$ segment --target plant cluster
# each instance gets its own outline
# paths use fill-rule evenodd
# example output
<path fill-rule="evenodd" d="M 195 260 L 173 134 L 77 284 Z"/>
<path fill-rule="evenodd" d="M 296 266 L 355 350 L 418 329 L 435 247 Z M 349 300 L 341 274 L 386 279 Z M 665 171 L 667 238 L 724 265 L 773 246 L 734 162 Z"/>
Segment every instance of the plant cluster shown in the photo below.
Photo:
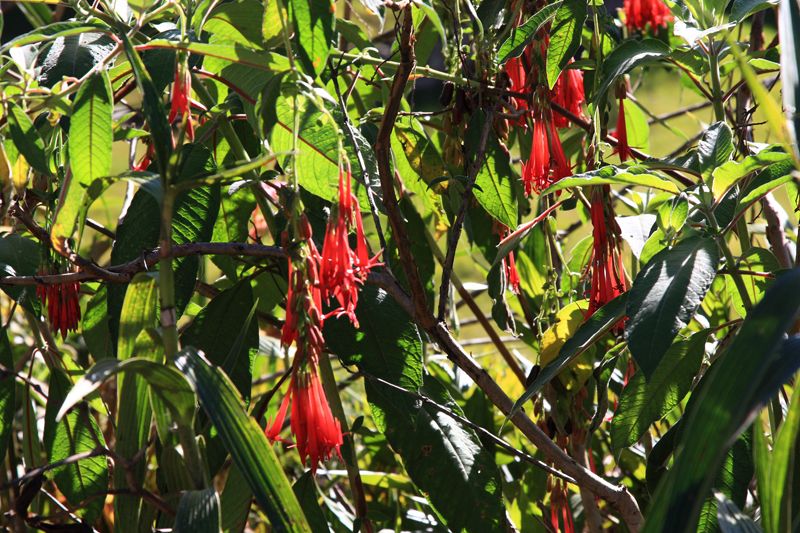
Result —
<path fill-rule="evenodd" d="M 0 505 L 9 531 L 400 532 L 784 532 L 800 530 L 800 401 L 794 379 L 800 366 L 800 274 L 797 249 L 800 156 L 797 141 L 799 3 L 795 0 L 624 0 L 623 6 L 588 0 L 224 0 L 73 0 L 53 6 L 45 2 L 4 3 L 27 19 L 32 29 L 0 43 L 0 217 L 0 315 Z M 672 92 L 654 106 L 652 95 L 663 84 Z"/>

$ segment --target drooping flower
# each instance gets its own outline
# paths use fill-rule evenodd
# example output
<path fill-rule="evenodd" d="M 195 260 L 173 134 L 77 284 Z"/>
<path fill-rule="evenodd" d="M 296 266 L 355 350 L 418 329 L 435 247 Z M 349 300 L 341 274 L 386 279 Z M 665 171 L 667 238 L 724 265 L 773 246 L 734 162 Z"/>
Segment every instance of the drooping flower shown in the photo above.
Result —
<path fill-rule="evenodd" d="M 564 153 L 560 139 L 550 116 L 550 110 L 546 109 L 537 114 L 534 120 L 533 136 L 531 152 L 528 162 L 522 162 L 522 177 L 526 195 L 530 196 L 532 191 L 538 194 L 549 186 L 563 178 L 572 175 L 571 167 Z"/>
<path fill-rule="evenodd" d="M 626 291 L 624 268 L 620 252 L 620 231 L 614 217 L 613 207 L 610 202 L 610 188 L 606 186 L 596 186 L 592 192 L 590 209 L 593 228 L 593 247 L 591 261 L 591 280 L 590 301 L 587 318 L 593 314 L 605 304 Z"/>
<path fill-rule="evenodd" d="M 624 106 L 624 102 L 627 96 L 627 89 L 623 83 L 621 85 L 617 92 L 619 107 L 617 122 L 616 136 L 618 143 L 615 153 L 619 154 L 620 161 L 624 162 L 628 159 L 636 160 L 634 155 L 630 148 L 627 137 Z"/>
<path fill-rule="evenodd" d="M 505 70 L 508 75 L 511 82 L 510 90 L 517 93 L 524 93 L 528 87 L 528 82 L 530 78 L 528 70 L 530 66 L 531 54 L 531 45 L 528 45 L 522 55 L 511 59 L 506 62 Z M 518 111 L 524 111 L 529 109 L 530 107 L 527 99 L 520 97 L 511 97 Z M 516 124 L 521 127 L 523 131 L 527 129 L 527 121 L 524 115 L 517 120 Z"/>
<path fill-rule="evenodd" d="M 291 404 L 291 428 L 302 463 L 306 465 L 306 458 L 310 458 L 310 469 L 314 475 L 320 462 L 329 460 L 335 450 L 341 461 L 340 447 L 343 443 L 341 424 L 333 416 L 318 373 L 318 366 L 319 348 L 311 342 L 304 344 L 300 342 L 297 347 L 289 389 L 282 402 L 276 417 L 267 427 L 265 434 L 272 441 L 280 440 L 279 436 L 290 404 Z"/>
<path fill-rule="evenodd" d="M 47 306 L 50 324 L 53 331 L 60 332 L 64 341 L 69 331 L 77 331 L 81 317 L 81 311 L 79 301 L 80 284 L 76 281 L 55 285 L 38 285 L 37 290 L 37 295 L 42 302 L 43 306 Z M 39 271 L 40 276 L 60 273 L 57 268 L 46 267 L 42 266 Z M 72 265 L 62 273 L 69 273 L 74 272 Z"/>
<path fill-rule="evenodd" d="M 358 285 L 363 284 L 370 270 L 378 265 L 378 253 L 374 258 L 369 258 L 358 201 L 351 191 L 351 170 L 348 162 L 347 173 L 340 171 L 339 184 L 339 203 L 332 211 L 328 224 L 320 264 L 320 289 L 324 300 L 335 298 L 341 306 L 326 316 L 347 316 L 355 326 L 359 327 L 355 313 L 358 297 Z M 355 225 L 356 231 L 356 251 L 351 250 L 349 243 L 349 230 Z"/>
<path fill-rule="evenodd" d="M 172 101 L 168 121 L 171 123 L 176 119 L 179 113 L 187 119 L 187 126 L 186 133 L 190 140 L 194 140 L 194 132 L 190 106 L 191 86 L 191 75 L 188 70 L 180 67 L 176 64 L 175 74 L 171 97 Z"/>
<path fill-rule="evenodd" d="M 652 30 L 656 31 L 659 26 L 666 27 L 668 19 L 670 21 L 670 10 L 664 3 L 659 0 L 624 0 L 625 23 L 629 31 L 639 30 L 645 32 L 649 23 Z"/>
<path fill-rule="evenodd" d="M 289 288 L 287 296 L 286 318 L 283 328 L 281 342 L 284 347 L 296 345 L 289 388 L 273 421 L 266 426 L 265 434 L 272 441 L 281 440 L 279 436 L 290 404 L 291 408 L 291 428 L 303 465 L 310 457 L 310 467 L 314 475 L 320 461 L 330 460 L 334 450 L 341 458 L 339 449 L 343 442 L 340 423 L 333 416 L 319 376 L 318 367 L 325 345 L 322 329 L 325 318 L 320 311 L 322 303 L 318 270 L 320 256 L 311 238 L 311 226 L 303 215 L 300 222 L 299 235 L 304 258 L 289 258 Z M 283 233 L 284 248 L 288 248 L 288 234 Z"/>
<path fill-rule="evenodd" d="M 508 283 L 511 290 L 514 294 L 519 295 L 521 294 L 520 283 L 520 278 L 517 270 L 515 264 L 514 252 L 513 251 L 509 253 L 507 267 L 507 273 Z M 504 258 L 503 262 L 506 267 L 506 261 Z"/>
<path fill-rule="evenodd" d="M 583 118 L 583 108 L 582 106 L 585 101 L 585 96 L 583 84 L 583 75 L 582 71 L 575 69 L 565 69 L 554 87 L 552 95 L 553 102 L 566 109 L 578 117 Z M 553 116 L 553 121 L 557 128 L 564 128 L 570 126 L 570 121 L 556 112 Z M 571 64 L 575 60 L 570 60 Z"/>
<path fill-rule="evenodd" d="M 136 171 L 146 171 L 150 164 L 154 151 L 154 146 L 151 141 L 144 155 L 137 162 L 132 165 L 131 170 Z"/>

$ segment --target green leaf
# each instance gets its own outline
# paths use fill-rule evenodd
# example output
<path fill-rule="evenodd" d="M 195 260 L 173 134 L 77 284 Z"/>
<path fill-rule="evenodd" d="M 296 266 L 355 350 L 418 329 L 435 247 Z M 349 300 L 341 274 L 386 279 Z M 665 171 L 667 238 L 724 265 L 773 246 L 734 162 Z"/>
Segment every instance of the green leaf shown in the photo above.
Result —
<path fill-rule="evenodd" d="M 782 185 L 792 180 L 792 172 L 794 168 L 793 162 L 789 161 L 784 161 L 772 165 L 761 171 L 751 183 L 742 192 L 738 203 L 736 207 L 736 216 L 750 208 L 757 201 Z"/>
<path fill-rule="evenodd" d="M 14 418 L 16 410 L 16 378 L 13 372 L 14 366 L 13 354 L 8 337 L 8 332 L 6 328 L 0 329 L 0 364 L 4 369 L 0 374 L 0 457 L 5 457 L 9 441 L 10 433 L 14 426 Z"/>
<path fill-rule="evenodd" d="M 778 0 L 734 0 L 731 11 L 730 20 L 733 21 L 740 22 L 751 15 L 763 10 L 771 8 L 779 4 Z"/>
<path fill-rule="evenodd" d="M 562 71 L 578 49 L 581 43 L 582 28 L 587 16 L 587 0 L 564 0 L 555 17 L 549 34 L 550 42 L 547 51 L 547 76 L 549 88 L 553 88 Z"/>
<path fill-rule="evenodd" d="M 69 150 L 71 169 L 76 179 L 81 183 L 88 186 L 96 179 L 110 174 L 111 166 L 111 147 L 113 142 L 112 123 L 112 113 L 113 107 L 110 81 L 105 73 L 101 72 L 90 77 L 82 83 L 75 98 L 70 126 L 69 141 Z"/>
<path fill-rule="evenodd" d="M 759 482 L 759 494 L 762 504 L 762 521 L 767 532 L 778 532 L 789 528 L 788 522 L 792 521 L 794 517 L 786 510 L 794 512 L 791 506 L 791 491 L 787 490 L 795 483 L 790 474 L 790 467 L 797 444 L 798 427 L 800 427 L 800 393 L 795 389 L 783 423 L 780 427 L 773 441 L 768 482 L 768 486 Z M 762 431 L 757 422 L 754 431 Z M 763 491 L 769 497 L 762 497 Z"/>
<path fill-rule="evenodd" d="M 41 86 L 52 88 L 65 77 L 82 78 L 111 54 L 117 44 L 108 34 L 92 32 L 60 37 L 42 47 L 36 62 L 42 67 L 37 79 Z"/>
<path fill-rule="evenodd" d="M 159 246 L 160 230 L 160 210 L 154 198 L 145 191 L 140 190 L 135 195 L 123 221 L 117 228 L 115 244 L 111 254 L 111 263 L 119 264 L 138 259 L 144 250 Z M 207 242 L 211 239 L 220 205 L 220 184 L 207 187 L 196 188 L 179 193 L 175 201 L 173 220 L 173 243 L 178 244 L 197 242 Z M 192 144 L 184 146 L 178 168 L 178 184 L 206 176 L 214 171 L 214 162 L 210 151 L 203 145 Z M 185 257 L 174 260 L 176 309 L 179 317 L 193 295 L 199 266 L 199 257 Z M 109 324 L 112 335 L 117 335 L 117 323 L 124 286 L 110 285 L 108 289 L 108 307 L 110 318 Z"/>
<path fill-rule="evenodd" d="M 246 67 L 275 72 L 282 72 L 290 69 L 291 65 L 286 57 L 270 52 L 260 52 L 239 45 L 227 44 L 210 44 L 199 42 L 172 41 L 163 39 L 155 39 L 147 43 L 148 49 L 155 49 L 184 50 L 188 52 L 239 64 Z"/>
<path fill-rule="evenodd" d="M 157 0 L 128 0 L 128 6 L 135 15 L 137 19 L 141 19 L 150 9 L 154 5 L 157 3 Z"/>
<path fill-rule="evenodd" d="M 622 448 L 634 445 L 644 434 L 651 424 L 660 420 L 675 408 L 690 390 L 694 377 L 699 370 L 705 351 L 705 342 L 711 330 L 703 330 L 684 340 L 672 344 L 655 370 L 649 382 L 646 382 L 642 371 L 635 373 L 624 388 L 610 428 L 611 446 L 617 456 Z"/>
<path fill-rule="evenodd" d="M 173 529 L 174 533 L 221 533 L 220 500 L 214 487 L 200 491 L 196 490 L 185 492 L 176 511 Z"/>
<path fill-rule="evenodd" d="M 456 421 L 426 404 L 420 408 L 415 426 L 404 417 L 376 391 L 371 381 L 365 383 L 373 418 L 377 427 L 386 437 L 393 450 L 403 458 L 403 465 L 412 481 L 429 501 L 450 531 L 484 532 L 506 532 L 504 505 L 502 501 L 502 482 L 499 470 L 490 454 L 485 450 L 473 430 L 462 426 Z M 420 391 L 424 396 L 462 416 L 462 411 L 438 380 L 427 374 Z"/>
<path fill-rule="evenodd" d="M 118 21 L 117 24 L 127 57 L 131 65 L 139 92 L 142 96 L 142 110 L 150 127 L 151 139 L 156 156 L 156 162 L 159 173 L 163 180 L 167 178 L 167 168 L 173 147 L 171 126 L 167 120 L 167 114 L 161 99 L 161 92 L 157 90 L 141 58 L 133 46 L 125 30 Z"/>
<path fill-rule="evenodd" d="M 776 163 L 788 160 L 791 155 L 781 152 L 762 152 L 762 153 L 746 156 L 744 160 L 740 161 L 729 161 L 718 167 L 712 170 L 713 181 L 712 192 L 715 198 L 723 198 L 727 191 L 737 183 L 742 178 L 753 172 L 757 171 Z"/>
<path fill-rule="evenodd" d="M 75 384 L 60 406 L 56 420 L 60 420 L 73 406 L 99 388 L 104 381 L 115 375 L 127 373 L 126 378 L 141 377 L 151 389 L 152 393 L 160 399 L 173 416 L 174 420 L 181 424 L 191 424 L 194 418 L 195 410 L 195 400 L 193 391 L 186 379 L 182 374 L 171 367 L 151 359 L 136 357 L 122 361 L 110 358 L 101 361 L 92 366 Z"/>
<path fill-rule="evenodd" d="M 326 102 L 336 123 L 332 124 L 316 107 L 315 103 L 299 98 L 299 120 L 298 147 L 301 153 L 296 157 L 297 172 L 300 185 L 310 192 L 328 201 L 338 197 L 339 171 L 339 128 L 344 128 L 343 117 L 338 109 Z M 291 103 L 293 99 L 281 98 L 277 101 L 278 126 L 274 130 L 272 136 L 272 147 L 275 152 L 287 152 L 293 149 L 293 137 L 294 111 Z M 358 160 L 349 136 L 345 136 L 343 144 L 353 171 L 352 189 L 359 201 L 359 206 L 363 212 L 370 212 L 367 189 L 360 177 Z M 378 173 L 374 152 L 358 130 L 354 130 L 354 135 L 364 157 L 367 171 L 372 178 L 370 189 L 380 207 L 380 184 L 377 179 Z M 290 155 L 280 158 L 282 168 L 291 168 Z"/>
<path fill-rule="evenodd" d="M 44 143 L 35 127 L 33 123 L 24 110 L 11 101 L 8 101 L 8 124 L 9 132 L 16 148 L 34 170 L 47 176 L 51 176 L 50 166 L 45 151 Z"/>
<path fill-rule="evenodd" d="M 112 125 L 113 103 L 110 82 L 105 73 L 98 73 L 87 79 L 81 86 L 75 98 L 74 111 L 72 116 L 68 146 L 72 176 L 66 183 L 51 232 L 51 236 L 57 248 L 63 249 L 65 240 L 71 237 L 75 229 L 77 217 L 82 210 L 85 192 L 94 182 L 110 173 L 113 138 Z M 83 219 L 79 224 L 83 227 Z"/>
<path fill-rule="evenodd" d="M 643 372 L 645 379 L 649 382 L 663 357 L 680 329 L 688 324 L 712 283 L 719 264 L 719 250 L 714 240 L 700 237 L 691 237 L 677 243 L 672 249 L 665 249 L 654 256 L 637 275 L 629 292 L 626 314 L 629 318 L 625 326 L 625 337 L 632 355 Z"/>
<path fill-rule="evenodd" d="M 227 533 L 242 533 L 247 523 L 252 501 L 253 495 L 244 478 L 236 465 L 232 465 L 230 469 L 224 490 L 220 496 L 222 529 Z"/>
<path fill-rule="evenodd" d="M 279 73 L 271 77 L 264 86 L 258 97 L 256 108 L 259 120 L 260 131 L 262 138 L 269 138 L 274 127 L 278 120 L 276 107 L 278 99 L 281 95 L 281 86 L 284 77 L 289 71 Z"/>
<path fill-rule="evenodd" d="M 701 173 L 699 162 L 696 150 L 690 150 L 684 155 L 672 158 L 659 158 L 649 157 L 643 161 L 638 163 L 639 166 L 656 170 L 663 169 L 661 170 L 671 169 L 691 173 L 699 176 Z"/>
<path fill-rule="evenodd" d="M 152 412 L 145 382 L 136 375 L 118 378 L 118 406 L 115 451 L 124 457 L 130 459 L 143 447 L 149 437 L 152 417 Z M 156 304 L 158 300 L 158 287 L 155 279 L 147 274 L 141 273 L 136 275 L 128 286 L 120 317 L 118 352 L 119 360 L 124 361 L 136 356 L 136 340 L 142 330 L 156 326 L 158 319 Z M 115 508 L 115 515 L 120 521 L 118 527 L 124 531 L 137 532 L 141 500 L 132 498 L 119 498 L 114 500 Z M 121 463 L 115 467 L 114 486 L 121 489 L 128 487 L 125 470 Z M 140 483 L 144 481 L 146 465 L 140 461 L 133 469 L 133 475 Z"/>
<path fill-rule="evenodd" d="M 211 34 L 223 37 L 248 48 L 263 49 L 264 43 L 262 32 L 262 21 L 266 4 L 253 0 L 245 0 L 226 3 L 217 5 L 210 13 L 202 29 Z"/>
<path fill-rule="evenodd" d="M 556 358 L 542 369 L 537 377 L 524 393 L 515 403 L 506 419 L 506 422 L 512 416 L 536 393 L 573 360 L 587 350 L 601 337 L 616 325 L 624 318 L 626 305 L 628 298 L 628 293 L 623 293 L 604 305 L 583 323 L 573 336 L 566 341 L 560 349 Z"/>
<path fill-rule="evenodd" d="M 223 291 L 213 298 L 194 319 L 191 325 L 183 334 L 181 338 L 182 345 L 191 346 L 205 353 L 207 360 L 216 366 L 223 366 L 237 339 L 236 334 L 242 327 L 254 304 L 253 291 L 248 278 L 244 278 L 232 287 Z M 250 322 L 244 341 L 239 347 L 235 365 L 229 376 L 247 405 L 250 399 L 253 363 L 258 352 L 258 327 L 256 322 Z"/>
<path fill-rule="evenodd" d="M 670 55 L 671 49 L 659 40 L 653 39 L 645 39 L 641 41 L 628 40 L 614 50 L 603 62 L 603 77 L 593 101 L 593 106 L 597 106 L 602 97 L 617 77 L 630 71 L 637 66 L 666 58 Z"/>
<path fill-rule="evenodd" d="M 344 318 L 330 318 L 324 322 L 323 335 L 330 350 L 338 356 L 344 365 L 355 365 L 367 373 L 413 392 L 417 391 L 422 384 L 422 374 L 421 341 L 419 333 L 412 319 L 399 304 L 382 290 L 366 284 L 360 292 L 356 314 L 360 327 L 356 329 Z M 408 420 L 414 420 L 414 403 L 410 397 L 384 387 L 375 387 L 377 391 Z"/>
<path fill-rule="evenodd" d="M 777 259 L 769 250 L 758 247 L 751 247 L 740 259 L 737 268 L 748 271 L 761 272 L 774 272 L 780 269 L 780 265 Z M 760 300 L 764 292 L 775 282 L 774 278 L 742 274 L 746 289 L 752 303 L 756 303 Z M 731 276 L 727 273 L 725 277 L 728 293 L 731 297 L 734 308 L 743 318 L 747 313 L 740 294 Z"/>
<path fill-rule="evenodd" d="M 730 157 L 733 152 L 732 132 L 729 126 L 724 122 L 717 122 L 708 128 L 704 133 L 698 144 L 697 150 L 702 178 L 713 188 L 713 174 L 716 169 L 729 161 Z"/>
<path fill-rule="evenodd" d="M 688 201 L 683 195 L 673 198 L 672 201 L 665 202 L 659 209 L 656 219 L 657 224 L 660 230 L 666 235 L 674 236 L 680 231 L 687 219 L 689 210 Z"/>
<path fill-rule="evenodd" d="M 22 237 L 17 234 L 6 233 L 0 236 L 0 276 L 32 276 L 38 274 L 40 246 L 35 240 Z M 41 309 L 41 303 L 36 294 L 35 286 L 8 286 L 2 285 L 0 289 L 34 315 L 39 317 Z"/>
<path fill-rule="evenodd" d="M 326 67 L 334 32 L 335 18 L 335 11 L 330 0 L 289 0 L 289 7 L 291 19 L 295 34 L 294 40 L 300 45 L 295 48 L 303 65 L 305 72 L 313 78 L 317 77 Z"/>
<path fill-rule="evenodd" d="M 231 455 L 233 462 L 239 470 L 268 518 L 273 529 L 279 532 L 307 532 L 311 531 L 283 470 L 259 425 L 248 416 L 233 385 L 224 373 L 210 365 L 201 355 L 191 348 L 186 348 L 174 358 L 175 365 L 187 377 L 206 412 Z"/>
<path fill-rule="evenodd" d="M 746 431 L 733 445 L 727 454 L 716 476 L 714 483 L 714 494 L 721 494 L 730 499 L 731 503 L 740 505 L 744 507 L 747 498 L 749 485 L 753 479 L 754 469 L 752 438 L 752 431 Z M 707 497 L 701 512 L 698 533 L 715 533 L 725 530 L 724 524 L 718 523 L 718 501 L 714 495 Z"/>
<path fill-rule="evenodd" d="M 100 446 L 105 446 L 103 434 L 94 418 L 87 412 L 74 411 L 57 420 L 56 416 L 72 385 L 69 378 L 58 368 L 53 368 L 50 375 L 43 441 L 48 458 L 49 463 L 55 463 L 79 453 L 88 452 Z M 71 505 L 76 506 L 85 500 L 108 489 L 108 469 L 106 456 L 97 456 L 53 469 L 52 474 L 57 487 Z M 104 498 L 95 498 L 77 512 L 81 517 L 91 523 L 99 517 L 104 507 Z"/>
<path fill-rule="evenodd" d="M 490 134 L 487 140 L 484 161 L 475 179 L 475 187 L 473 191 L 475 197 L 491 216 L 508 227 L 516 227 L 518 222 L 516 190 L 513 183 L 514 175 L 510 163 L 508 152 L 502 149 L 494 134 Z M 484 127 L 486 118 L 484 113 L 480 112 L 475 117 L 465 135 L 465 141 L 477 148 Z"/>
<path fill-rule="evenodd" d="M 89 23 L 82 21 L 69 21 L 65 22 L 60 22 L 37 28 L 27 33 L 18 36 L 4 44 L 0 50 L 5 54 L 12 48 L 22 47 L 29 44 L 53 40 L 58 38 L 105 30 L 108 31 L 108 27 L 104 25 L 93 23 Z"/>
<path fill-rule="evenodd" d="M 512 28 L 510 35 L 501 46 L 498 55 L 498 63 L 503 63 L 512 58 L 520 56 L 536 34 L 549 22 L 555 17 L 557 12 L 562 5 L 562 1 L 558 1 L 544 6 L 523 24 Z"/>
<path fill-rule="evenodd" d="M 569 187 L 595 185 L 619 184 L 630 185 L 639 185 L 658 189 L 677 194 L 680 192 L 674 183 L 659 176 L 645 167 L 637 166 L 623 167 L 607 166 L 600 169 L 569 177 L 560 180 L 541 192 L 541 195 L 546 195 Z"/>
<path fill-rule="evenodd" d="M 111 338 L 108 325 L 109 319 L 107 309 L 107 286 L 103 285 L 87 303 L 86 310 L 82 317 L 81 329 L 86 346 L 95 361 L 116 356 L 115 347 Z"/>
<path fill-rule="evenodd" d="M 662 481 L 653 497 L 648 518 L 644 527 L 644 533 L 665 532 L 694 532 L 701 508 L 715 474 L 733 438 L 737 436 L 755 409 L 763 405 L 759 392 L 760 385 L 770 377 L 772 365 L 778 361 L 786 332 L 794 322 L 800 308 L 800 270 L 793 270 L 783 275 L 748 315 L 736 336 L 707 372 L 702 381 L 708 380 L 702 391 L 693 393 L 694 405 L 684 418 L 682 436 L 676 450 L 674 466 Z M 797 345 L 793 344 L 790 360 L 797 358 Z M 682 509 L 680 513 L 670 511 L 678 508 Z"/>
<path fill-rule="evenodd" d="M 312 533 L 330 533 L 330 529 L 318 501 L 316 483 L 310 470 L 301 475 L 292 487 L 295 495 L 302 508 L 311 529 Z"/>

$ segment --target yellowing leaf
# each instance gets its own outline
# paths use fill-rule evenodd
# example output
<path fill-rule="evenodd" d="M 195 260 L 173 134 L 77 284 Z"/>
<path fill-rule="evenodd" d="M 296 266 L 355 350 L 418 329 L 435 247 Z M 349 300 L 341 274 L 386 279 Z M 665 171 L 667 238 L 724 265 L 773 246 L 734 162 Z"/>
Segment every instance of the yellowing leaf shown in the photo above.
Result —
<path fill-rule="evenodd" d="M 544 367 L 555 359 L 566 341 L 572 337 L 584 322 L 589 304 L 589 300 L 582 300 L 570 304 L 561 309 L 556 316 L 555 324 L 548 329 L 542 336 L 540 356 L 540 365 Z M 575 393 L 581 388 L 592 373 L 593 349 L 584 352 L 569 364 L 564 370 L 557 376 L 568 392 Z"/>

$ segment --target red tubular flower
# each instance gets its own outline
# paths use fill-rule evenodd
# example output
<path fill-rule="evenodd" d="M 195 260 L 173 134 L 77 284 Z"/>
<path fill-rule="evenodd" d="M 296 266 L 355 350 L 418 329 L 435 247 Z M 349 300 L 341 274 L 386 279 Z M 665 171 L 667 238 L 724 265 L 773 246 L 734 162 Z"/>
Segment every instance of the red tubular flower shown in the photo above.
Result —
<path fill-rule="evenodd" d="M 367 247 L 358 202 L 351 191 L 351 172 L 349 162 L 345 181 L 345 173 L 340 171 L 338 209 L 333 210 L 327 226 L 326 236 L 320 261 L 319 286 L 323 299 L 327 300 L 335 297 L 341 307 L 326 315 L 339 317 L 346 315 L 358 329 L 359 325 L 355 313 L 358 297 L 358 285 L 362 284 L 370 270 L 378 265 L 378 255 L 370 259 Z M 350 229 L 356 223 L 356 252 L 350 249 L 348 237 Z"/>
<path fill-rule="evenodd" d="M 524 185 L 526 196 L 530 196 L 533 191 L 538 193 L 549 185 L 550 153 L 546 127 L 542 120 L 534 120 L 532 146 L 528 163 L 522 162 L 522 178 Z"/>
<path fill-rule="evenodd" d="M 591 283 L 590 301 L 587 318 L 593 314 L 601 307 L 625 291 L 624 273 L 622 260 L 620 252 L 619 228 L 614 219 L 614 214 L 611 206 L 608 186 L 595 187 L 591 199 L 591 218 L 593 226 L 593 249 L 591 261 L 592 278 Z"/>
<path fill-rule="evenodd" d="M 526 91 L 529 77 L 526 65 L 530 66 L 531 56 L 531 45 L 528 45 L 524 51 L 522 56 L 513 58 L 507 61 L 505 68 L 511 82 L 511 90 L 515 92 L 522 93 Z M 530 108 L 528 102 L 525 98 L 513 97 L 513 101 L 518 111 L 523 111 Z M 517 125 L 520 126 L 523 130 L 527 130 L 527 121 L 523 115 L 517 121 Z"/>
<path fill-rule="evenodd" d="M 571 167 L 564 153 L 558 134 L 552 121 L 545 118 L 549 110 L 547 110 L 534 120 L 532 149 L 528 163 L 522 162 L 522 177 L 526 195 L 530 196 L 532 191 L 538 194 L 549 186 L 563 178 L 572 175 Z"/>
<path fill-rule="evenodd" d="M 333 417 L 319 377 L 316 359 L 319 355 L 317 346 L 310 342 L 306 346 L 306 354 L 299 343 L 289 389 L 283 400 L 275 420 L 267 426 L 265 434 L 272 441 L 280 440 L 279 436 L 290 402 L 292 407 L 291 416 L 291 427 L 302 462 L 306 465 L 306 457 L 310 458 L 310 467 L 314 475 L 320 462 L 329 460 L 335 450 L 341 461 L 340 447 L 343 441 L 340 422 Z M 316 357 L 310 356 L 316 352 Z"/>
<path fill-rule="evenodd" d="M 619 110 L 617 121 L 616 138 L 617 136 L 618 144 L 615 153 L 618 153 L 622 163 L 629 159 L 635 160 L 634 154 L 632 152 L 628 143 L 624 109 L 624 100 L 626 99 L 627 89 L 623 86 L 618 90 Z"/>
<path fill-rule="evenodd" d="M 553 91 L 552 98 L 553 102 L 566 109 L 578 117 L 583 118 L 583 109 L 582 105 L 585 101 L 585 96 L 583 84 L 583 75 L 582 71 L 574 69 L 568 69 L 563 71 L 556 84 Z M 553 121 L 558 129 L 570 126 L 570 121 L 556 112 L 553 116 Z M 575 60 L 570 60 L 571 64 Z"/>
<path fill-rule="evenodd" d="M 43 306 L 47 307 L 50 324 L 53 331 L 62 335 L 64 341 L 69 331 L 77 331 L 81 317 L 81 311 L 79 303 L 79 294 L 80 284 L 76 282 L 70 282 L 62 284 L 45 286 L 41 285 L 37 287 L 37 296 L 41 299 Z M 39 275 L 46 275 L 58 273 L 47 267 L 40 267 Z M 65 273 L 73 272 L 71 266 Z"/>
<path fill-rule="evenodd" d="M 151 142 L 148 146 L 147 150 L 144 156 L 136 163 L 132 165 L 131 170 L 136 171 L 146 171 L 151 161 L 154 151 L 154 146 Z"/>
<path fill-rule="evenodd" d="M 171 123 L 176 119 L 179 113 L 187 118 L 187 128 L 186 132 L 190 140 L 194 140 L 194 133 L 190 107 L 191 83 L 191 78 L 188 70 L 176 66 L 174 82 L 172 89 L 172 103 L 170 112 L 167 120 Z"/>
<path fill-rule="evenodd" d="M 507 272 L 508 283 L 511 290 L 514 294 L 519 295 L 521 294 L 520 285 L 520 278 L 517 270 L 515 266 L 515 260 L 513 251 L 510 252 L 508 257 Z M 506 259 L 503 260 L 503 265 L 506 266 Z"/>
<path fill-rule="evenodd" d="M 666 27 L 667 21 L 671 19 L 669 8 L 659 0 L 624 0 L 624 9 L 626 20 L 626 25 L 629 31 L 639 30 L 644 32 L 649 24 L 652 30 L 656 31 L 659 26 Z"/>
<path fill-rule="evenodd" d="M 320 381 L 318 370 L 319 361 L 326 344 L 321 331 L 325 319 L 320 311 L 322 302 L 317 265 L 321 258 L 311 238 L 311 226 L 303 214 L 301 221 L 299 240 L 305 242 L 307 254 L 299 262 L 299 267 L 293 264 L 297 259 L 289 259 L 289 288 L 287 296 L 286 316 L 281 339 L 282 345 L 287 347 L 295 342 L 296 346 L 289 389 L 282 402 L 275 419 L 266 426 L 265 434 L 272 441 L 281 440 L 279 436 L 290 404 L 292 408 L 291 415 L 291 427 L 302 462 L 306 464 L 306 458 L 310 458 L 310 467 L 314 475 L 320 461 L 329 460 L 334 450 L 340 457 L 339 448 L 343 443 L 340 423 L 334 418 Z M 283 246 L 287 249 L 288 235 L 284 231 Z"/>

